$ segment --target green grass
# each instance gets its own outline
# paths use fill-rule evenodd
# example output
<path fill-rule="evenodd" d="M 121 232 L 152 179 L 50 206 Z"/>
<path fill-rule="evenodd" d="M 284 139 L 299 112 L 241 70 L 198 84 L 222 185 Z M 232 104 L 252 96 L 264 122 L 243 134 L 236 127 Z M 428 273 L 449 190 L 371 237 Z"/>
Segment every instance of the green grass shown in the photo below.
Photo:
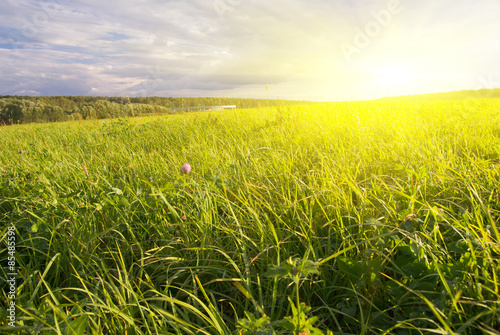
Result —
<path fill-rule="evenodd" d="M 2 266 L 0 330 L 27 334 L 280 334 L 319 333 L 348 334 L 500 334 L 500 199 L 500 99 L 473 99 L 461 101 L 431 102 L 359 102 L 201 113 L 146 118 L 0 127 L 0 182 L 1 262 Z M 7 238 L 10 224 L 16 226 L 17 328 L 9 328 L 7 318 Z M 179 172 L 185 162 L 193 166 L 189 175 Z"/>

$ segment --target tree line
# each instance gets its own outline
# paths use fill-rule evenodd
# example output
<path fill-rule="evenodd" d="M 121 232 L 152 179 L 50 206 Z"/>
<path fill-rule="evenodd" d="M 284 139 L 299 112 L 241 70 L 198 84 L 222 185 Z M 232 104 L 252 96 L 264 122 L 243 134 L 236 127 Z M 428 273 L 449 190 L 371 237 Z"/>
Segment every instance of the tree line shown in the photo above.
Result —
<path fill-rule="evenodd" d="M 500 89 L 485 89 L 456 91 L 437 93 L 423 94 L 402 96 L 394 97 L 381 98 L 380 100 L 394 100 L 394 99 L 410 101 L 419 101 L 423 100 L 428 101 L 435 101 L 458 100 L 473 99 L 480 98 L 489 99 L 496 98 L 500 98 Z"/>
<path fill-rule="evenodd" d="M 169 114 L 186 112 L 190 109 L 172 109 L 182 107 L 211 106 L 235 105 L 239 108 L 252 108 L 277 106 L 283 104 L 284 100 L 270 99 L 220 98 L 204 97 L 190 98 L 156 97 L 104 97 L 82 96 L 0 96 L 0 124 L 11 124 L 41 122 L 55 122 L 77 120 L 114 118 Z M 312 102 L 304 101 L 293 101 L 287 100 L 285 104 L 307 104 Z"/>

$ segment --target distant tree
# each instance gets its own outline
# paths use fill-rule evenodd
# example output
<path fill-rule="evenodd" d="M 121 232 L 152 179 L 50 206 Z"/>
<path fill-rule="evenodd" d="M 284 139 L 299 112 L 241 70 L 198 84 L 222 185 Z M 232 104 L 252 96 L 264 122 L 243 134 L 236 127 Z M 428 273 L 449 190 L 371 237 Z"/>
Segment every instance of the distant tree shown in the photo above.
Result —
<path fill-rule="evenodd" d="M 23 107 L 21 101 L 15 100 L 17 101 L 10 102 L 6 104 L 2 111 L 2 122 L 6 123 L 7 124 L 13 124 L 18 123 L 22 121 L 23 111 Z"/>

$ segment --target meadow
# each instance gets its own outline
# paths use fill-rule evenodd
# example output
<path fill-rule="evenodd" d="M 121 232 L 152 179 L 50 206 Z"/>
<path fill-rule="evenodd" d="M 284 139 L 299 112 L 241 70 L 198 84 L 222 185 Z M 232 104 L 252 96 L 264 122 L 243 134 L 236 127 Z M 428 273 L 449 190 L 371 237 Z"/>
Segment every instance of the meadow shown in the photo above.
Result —
<path fill-rule="evenodd" d="M 0 228 L 1 290 L 0 332 L 24 334 L 460 334 L 499 334 L 500 324 L 500 98 L 439 101 L 371 101 L 275 107 L 137 118 L 0 126 Z M 8 325 L 9 265 L 16 271 L 15 329 Z M 190 173 L 181 172 L 182 164 L 191 164 Z M 8 247 L 9 237 L 15 237 L 15 250 Z"/>

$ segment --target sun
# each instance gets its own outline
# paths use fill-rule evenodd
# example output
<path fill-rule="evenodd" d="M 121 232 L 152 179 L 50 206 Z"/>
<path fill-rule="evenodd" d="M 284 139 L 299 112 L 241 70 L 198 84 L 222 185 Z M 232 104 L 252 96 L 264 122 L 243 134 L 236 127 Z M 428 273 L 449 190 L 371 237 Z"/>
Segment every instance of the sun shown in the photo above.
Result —
<path fill-rule="evenodd" d="M 408 84 L 416 77 L 416 73 L 408 68 L 400 66 L 391 66 L 375 70 L 376 79 L 379 85 L 385 88 L 394 87 Z"/>

